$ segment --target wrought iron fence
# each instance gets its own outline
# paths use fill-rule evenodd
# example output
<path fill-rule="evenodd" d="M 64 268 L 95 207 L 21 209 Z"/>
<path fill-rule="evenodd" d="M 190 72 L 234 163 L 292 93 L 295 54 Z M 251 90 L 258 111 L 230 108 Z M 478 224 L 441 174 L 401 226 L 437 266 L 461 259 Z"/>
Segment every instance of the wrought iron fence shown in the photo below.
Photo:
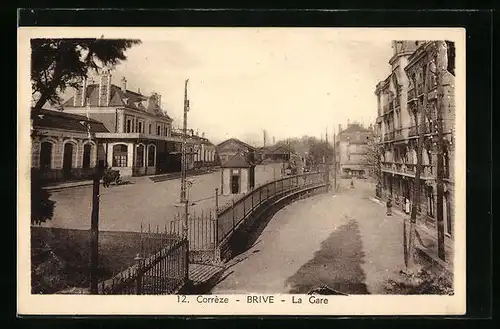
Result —
<path fill-rule="evenodd" d="M 211 212 L 206 212 L 198 216 L 194 215 L 187 220 L 187 237 L 189 245 L 189 259 L 191 263 L 210 263 L 214 260 L 216 243 L 216 223 L 215 214 Z M 183 236 L 184 223 L 185 221 L 181 218 L 177 218 L 176 220 L 169 222 L 167 229 L 169 233 L 179 236 Z"/>
<path fill-rule="evenodd" d="M 217 242 L 221 241 L 225 238 L 250 214 L 263 203 L 283 193 L 319 184 L 325 183 L 325 172 L 310 173 L 282 178 L 258 187 L 253 190 L 238 200 L 233 202 L 227 207 L 218 212 L 217 219 Z"/>
<path fill-rule="evenodd" d="M 147 294 L 158 295 L 171 294 L 175 293 L 188 282 L 188 271 L 189 261 L 188 259 L 189 247 L 187 239 L 183 239 L 173 238 L 166 230 L 162 233 L 150 231 L 146 233 L 141 233 L 145 236 L 141 241 L 140 251 L 135 259 L 136 264 L 115 275 L 110 279 L 101 282 L 98 288 L 99 294 Z"/>

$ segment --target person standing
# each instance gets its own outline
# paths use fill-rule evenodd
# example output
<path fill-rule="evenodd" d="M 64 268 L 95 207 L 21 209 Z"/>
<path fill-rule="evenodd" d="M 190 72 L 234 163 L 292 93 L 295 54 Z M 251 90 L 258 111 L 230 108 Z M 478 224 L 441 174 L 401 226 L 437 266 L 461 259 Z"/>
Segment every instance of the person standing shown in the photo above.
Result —
<path fill-rule="evenodd" d="M 389 197 L 386 203 L 387 213 L 386 211 L 387 216 L 392 216 L 392 202 L 391 197 Z"/>
<path fill-rule="evenodd" d="M 410 214 L 410 200 L 407 198 L 405 198 L 405 212 L 406 214 Z"/>

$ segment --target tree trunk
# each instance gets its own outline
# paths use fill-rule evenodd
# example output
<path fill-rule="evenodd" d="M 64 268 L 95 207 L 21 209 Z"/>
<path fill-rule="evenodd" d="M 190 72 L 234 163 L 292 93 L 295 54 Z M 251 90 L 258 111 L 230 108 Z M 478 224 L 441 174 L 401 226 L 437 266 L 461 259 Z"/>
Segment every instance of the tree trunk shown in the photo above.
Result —
<path fill-rule="evenodd" d="M 415 118 L 416 128 L 419 132 L 419 135 L 417 145 L 417 162 L 415 172 L 415 180 L 413 188 L 413 202 L 411 211 L 408 244 L 408 248 L 406 254 L 407 259 L 405 262 L 407 269 L 412 269 L 413 265 L 413 258 L 416 230 L 417 208 L 420 204 L 421 189 L 422 189 L 420 180 L 422 168 L 422 152 L 424 140 L 425 128 L 425 119 L 427 110 L 428 96 L 427 92 L 428 88 L 428 79 L 426 70 L 425 68 L 423 76 L 424 79 L 423 94 L 424 99 L 422 108 L 418 105 L 420 104 L 417 100 L 417 111 L 420 115 L 420 123 L 417 115 Z M 405 233 L 405 239 L 406 237 L 406 231 Z"/>

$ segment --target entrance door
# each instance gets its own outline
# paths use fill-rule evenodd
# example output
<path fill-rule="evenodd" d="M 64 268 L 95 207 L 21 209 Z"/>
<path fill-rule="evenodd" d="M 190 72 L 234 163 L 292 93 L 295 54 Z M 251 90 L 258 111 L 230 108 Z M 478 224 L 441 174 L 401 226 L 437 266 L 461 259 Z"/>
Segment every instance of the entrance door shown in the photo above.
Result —
<path fill-rule="evenodd" d="M 63 165 L 63 172 L 64 178 L 70 178 L 71 176 L 72 163 L 73 153 L 73 144 L 67 142 L 64 146 Z"/>
<path fill-rule="evenodd" d="M 239 175 L 234 175 L 234 173 L 231 177 L 231 193 L 234 194 L 238 194 L 240 189 L 239 188 Z"/>

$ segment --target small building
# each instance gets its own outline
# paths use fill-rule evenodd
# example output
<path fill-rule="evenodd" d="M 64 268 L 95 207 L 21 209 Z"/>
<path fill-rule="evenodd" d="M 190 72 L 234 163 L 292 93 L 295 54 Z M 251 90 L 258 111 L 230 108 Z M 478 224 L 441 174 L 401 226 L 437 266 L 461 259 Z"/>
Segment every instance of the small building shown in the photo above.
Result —
<path fill-rule="evenodd" d="M 58 111 L 41 109 L 37 110 L 32 109 L 31 114 L 32 135 L 31 140 L 31 159 L 32 175 L 37 175 L 42 180 L 48 182 L 71 180 L 88 179 L 92 176 L 98 160 L 105 161 L 104 149 L 101 143 L 98 150 L 95 138 L 88 135 L 88 128 L 92 135 L 108 132 L 107 128 L 99 121 L 82 116 Z"/>
<path fill-rule="evenodd" d="M 248 154 L 242 153 L 237 153 L 229 159 L 221 164 L 221 194 L 225 195 L 236 194 L 244 194 L 251 190 L 255 187 L 255 164 L 248 156 Z"/>
<path fill-rule="evenodd" d="M 263 147 L 259 148 L 258 152 L 259 154 L 259 158 L 261 161 L 272 162 L 285 162 L 290 161 L 294 153 L 292 149 L 286 146 L 282 145 L 272 145 L 274 146 Z"/>
<path fill-rule="evenodd" d="M 221 165 L 230 159 L 235 155 L 241 153 L 248 157 L 249 161 L 253 163 L 255 162 L 256 149 L 252 146 L 238 139 L 234 138 L 231 138 L 227 140 L 220 143 L 216 146 L 216 151 L 220 159 Z"/>

